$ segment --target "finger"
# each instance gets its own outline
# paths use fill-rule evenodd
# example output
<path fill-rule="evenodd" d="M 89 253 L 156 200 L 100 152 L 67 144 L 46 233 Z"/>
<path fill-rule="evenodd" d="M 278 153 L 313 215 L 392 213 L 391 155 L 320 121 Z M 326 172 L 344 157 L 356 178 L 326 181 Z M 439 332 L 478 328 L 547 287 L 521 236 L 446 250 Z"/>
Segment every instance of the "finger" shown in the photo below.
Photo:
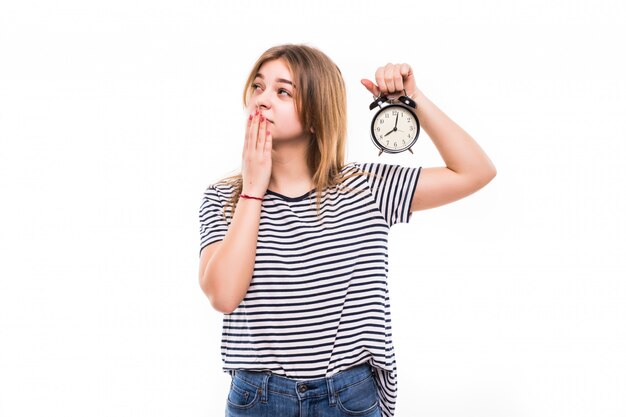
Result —
<path fill-rule="evenodd" d="M 257 109 L 251 123 L 248 139 L 248 151 L 253 152 L 256 148 L 256 143 L 258 134 L 259 120 L 259 113 Z"/>
<path fill-rule="evenodd" d="M 385 67 L 379 67 L 375 73 L 376 83 L 381 94 L 385 95 L 388 93 L 388 89 L 385 82 Z"/>
<path fill-rule="evenodd" d="M 253 113 L 250 113 L 248 116 L 246 123 L 246 135 L 249 130 L 250 130 L 252 123 L 252 122 L 254 115 Z"/>
<path fill-rule="evenodd" d="M 394 78 L 393 71 L 393 64 L 389 63 L 384 67 L 384 76 L 385 84 L 387 88 L 387 92 L 388 94 L 392 94 L 396 91 L 395 88 Z"/>
<path fill-rule="evenodd" d="M 408 96 L 412 97 L 417 93 L 417 88 L 413 71 L 410 65 L 405 63 L 401 67 L 401 71 L 403 78 L 404 89 L 406 90 Z"/>
<path fill-rule="evenodd" d="M 402 79 L 398 66 L 393 64 L 389 63 L 385 66 L 384 73 L 384 77 L 386 85 L 388 89 L 388 94 L 393 94 L 397 92 L 402 90 Z"/>
<path fill-rule="evenodd" d="M 412 71 L 411 66 L 406 63 L 404 63 L 400 65 L 400 72 L 403 78 L 403 79 L 407 79 L 408 77 L 412 76 Z"/>
<path fill-rule="evenodd" d="M 261 115 L 259 125 L 256 143 L 255 150 L 258 152 L 263 152 L 266 132 L 267 130 L 267 121 L 264 116 Z"/>
<path fill-rule="evenodd" d="M 366 79 L 362 79 L 361 82 L 370 93 L 377 97 L 380 93 L 380 92 L 377 86 L 371 81 Z"/>
<path fill-rule="evenodd" d="M 254 115 L 250 114 L 247 119 L 245 132 L 244 139 L 243 153 L 245 154 L 247 147 L 248 149 L 249 143 L 249 137 L 251 125 L 253 117 L 253 116 Z"/>
<path fill-rule="evenodd" d="M 403 77 L 401 71 L 401 65 L 396 64 L 393 68 L 393 74 L 395 89 L 396 92 L 403 92 L 404 88 L 404 82 Z"/>
<path fill-rule="evenodd" d="M 264 148 L 263 150 L 267 157 L 268 153 L 270 158 L 271 158 L 272 144 L 272 137 L 270 132 L 269 129 L 266 131 Z"/>

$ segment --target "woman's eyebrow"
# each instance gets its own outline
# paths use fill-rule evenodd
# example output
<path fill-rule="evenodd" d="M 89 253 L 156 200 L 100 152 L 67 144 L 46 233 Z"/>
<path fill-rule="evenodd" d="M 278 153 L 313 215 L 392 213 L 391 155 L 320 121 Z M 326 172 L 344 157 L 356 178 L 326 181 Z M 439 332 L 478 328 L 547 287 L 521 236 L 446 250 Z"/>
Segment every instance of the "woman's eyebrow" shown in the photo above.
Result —
<path fill-rule="evenodd" d="M 282 78 L 278 78 L 274 81 L 281 83 L 285 83 L 295 87 L 295 85 L 292 81 Z M 257 73 L 256 76 L 257 77 L 263 79 L 264 79 L 264 77 L 261 73 Z"/>

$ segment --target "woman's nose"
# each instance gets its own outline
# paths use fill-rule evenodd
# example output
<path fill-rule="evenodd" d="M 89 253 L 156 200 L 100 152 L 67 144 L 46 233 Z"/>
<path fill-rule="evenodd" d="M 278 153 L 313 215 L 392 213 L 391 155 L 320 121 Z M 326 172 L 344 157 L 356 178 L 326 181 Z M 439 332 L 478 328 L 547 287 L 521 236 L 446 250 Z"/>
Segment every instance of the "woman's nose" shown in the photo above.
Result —
<path fill-rule="evenodd" d="M 261 93 L 261 94 L 257 95 L 256 103 L 255 103 L 257 107 L 271 108 L 271 101 L 270 96 L 271 92 L 266 89 L 266 90 Z"/>

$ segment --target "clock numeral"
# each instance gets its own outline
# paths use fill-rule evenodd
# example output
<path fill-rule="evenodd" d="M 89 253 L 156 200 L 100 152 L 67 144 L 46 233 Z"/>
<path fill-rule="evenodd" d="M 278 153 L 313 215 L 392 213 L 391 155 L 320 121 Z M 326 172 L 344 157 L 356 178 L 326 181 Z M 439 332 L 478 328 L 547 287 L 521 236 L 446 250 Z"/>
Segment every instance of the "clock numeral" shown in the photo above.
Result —
<path fill-rule="evenodd" d="M 395 116 L 399 113 L 397 112 L 399 111 L 395 110 L 393 112 L 392 110 L 392 115 Z"/>
<path fill-rule="evenodd" d="M 410 140 L 411 136 L 410 134 L 409 134 L 407 134 L 407 138 L 409 138 Z"/>
<path fill-rule="evenodd" d="M 380 132 L 381 128 L 380 130 L 380 127 L 377 127 L 376 130 L 378 132 Z"/>
<path fill-rule="evenodd" d="M 385 113 L 385 118 L 389 118 L 390 116 L 390 114 L 389 113 Z"/>
<path fill-rule="evenodd" d="M 409 130 L 412 131 L 414 130 L 414 127 L 413 126 L 409 126 Z"/>
<path fill-rule="evenodd" d="M 389 140 L 387 140 L 386 143 L 386 145 L 389 145 Z"/>
<path fill-rule="evenodd" d="M 384 123 L 384 119 L 380 119 L 379 122 L 379 124 L 383 124 Z"/>
<path fill-rule="evenodd" d="M 398 148 L 397 147 L 397 142 L 394 142 L 394 147 Z"/>

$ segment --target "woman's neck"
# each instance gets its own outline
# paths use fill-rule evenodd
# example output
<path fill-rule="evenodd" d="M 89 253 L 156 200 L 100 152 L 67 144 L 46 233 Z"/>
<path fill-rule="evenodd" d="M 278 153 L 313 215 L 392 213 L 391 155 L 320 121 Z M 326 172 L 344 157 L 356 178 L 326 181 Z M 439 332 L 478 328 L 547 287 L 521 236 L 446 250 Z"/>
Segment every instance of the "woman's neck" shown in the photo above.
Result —
<path fill-rule="evenodd" d="M 272 172 L 268 188 L 273 191 L 291 197 L 303 195 L 314 188 L 313 179 L 313 174 L 308 167 L 307 158 L 307 154 L 309 146 L 309 139 L 298 141 L 290 141 L 290 143 L 280 143 L 274 142 L 274 148 L 272 154 Z"/>

